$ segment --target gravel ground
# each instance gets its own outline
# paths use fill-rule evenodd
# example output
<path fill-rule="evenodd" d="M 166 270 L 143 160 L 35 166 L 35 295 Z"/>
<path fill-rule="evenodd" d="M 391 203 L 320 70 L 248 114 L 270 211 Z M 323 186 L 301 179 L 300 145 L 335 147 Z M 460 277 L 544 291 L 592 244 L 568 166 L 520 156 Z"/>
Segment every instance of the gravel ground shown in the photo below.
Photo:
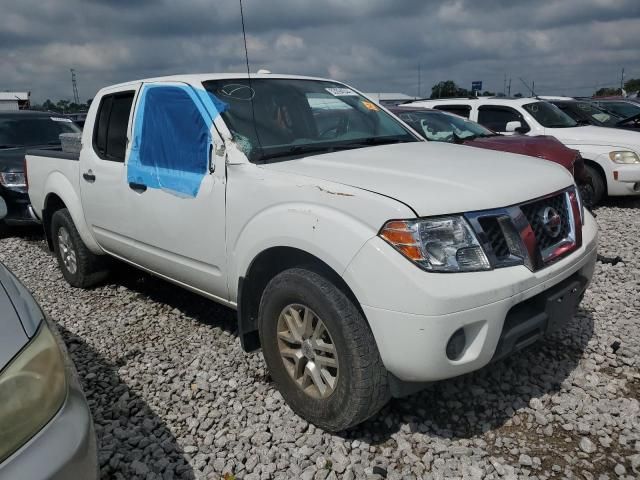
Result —
<path fill-rule="evenodd" d="M 419 394 L 390 403 L 380 414 L 354 430 L 338 435 L 327 434 L 294 415 L 271 384 L 260 353 L 243 354 L 236 336 L 234 312 L 128 267 L 121 267 L 108 284 L 88 292 L 68 287 L 40 237 L 25 235 L 0 240 L 0 259 L 17 274 L 60 328 L 80 374 L 96 422 L 102 478 L 130 479 L 177 478 L 275 479 L 432 478 L 538 478 L 631 479 L 640 477 L 640 249 L 640 200 L 618 200 L 598 209 L 596 217 L 601 229 L 600 254 L 624 259 L 616 265 L 598 263 L 595 278 L 575 319 L 563 331 L 513 357 L 472 374 L 435 384 Z"/>

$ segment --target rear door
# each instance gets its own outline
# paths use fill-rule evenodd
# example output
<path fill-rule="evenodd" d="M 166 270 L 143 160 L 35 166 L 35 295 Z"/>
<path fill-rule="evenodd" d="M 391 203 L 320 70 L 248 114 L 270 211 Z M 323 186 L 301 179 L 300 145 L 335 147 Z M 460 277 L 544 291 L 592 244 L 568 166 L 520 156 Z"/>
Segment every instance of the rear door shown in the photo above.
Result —
<path fill-rule="evenodd" d="M 85 219 L 92 231 L 96 240 L 105 250 L 118 256 L 129 257 L 132 251 L 132 238 L 135 233 L 134 218 L 130 215 L 131 199 L 135 194 L 127 187 L 126 178 L 125 159 L 128 146 L 131 113 L 138 86 L 135 85 L 127 89 L 109 92 L 102 96 L 92 124 L 90 118 L 86 125 L 93 125 L 93 130 L 83 132 L 83 146 L 80 156 L 80 188 Z"/>

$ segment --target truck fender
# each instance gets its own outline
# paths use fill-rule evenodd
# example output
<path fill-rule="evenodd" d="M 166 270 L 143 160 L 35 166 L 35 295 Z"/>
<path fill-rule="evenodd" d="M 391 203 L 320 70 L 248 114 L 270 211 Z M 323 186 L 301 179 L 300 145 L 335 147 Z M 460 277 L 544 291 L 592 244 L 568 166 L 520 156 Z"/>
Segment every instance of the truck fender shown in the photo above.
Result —
<path fill-rule="evenodd" d="M 48 192 L 44 204 L 45 211 L 53 195 L 57 196 L 68 210 L 71 216 L 78 233 L 89 250 L 96 254 L 104 254 L 104 252 L 95 240 L 85 220 L 80 198 L 69 180 L 61 172 L 54 172 L 50 174 L 45 183 L 45 191 Z"/>
<path fill-rule="evenodd" d="M 311 203 L 295 202 L 275 205 L 261 211 L 244 225 L 233 240 L 230 253 L 230 296 L 234 301 L 237 297 L 237 279 L 246 275 L 253 261 L 263 251 L 277 247 L 286 247 L 299 250 L 319 259 L 341 275 L 362 245 L 377 233 L 372 228 L 356 218 L 334 208 Z"/>

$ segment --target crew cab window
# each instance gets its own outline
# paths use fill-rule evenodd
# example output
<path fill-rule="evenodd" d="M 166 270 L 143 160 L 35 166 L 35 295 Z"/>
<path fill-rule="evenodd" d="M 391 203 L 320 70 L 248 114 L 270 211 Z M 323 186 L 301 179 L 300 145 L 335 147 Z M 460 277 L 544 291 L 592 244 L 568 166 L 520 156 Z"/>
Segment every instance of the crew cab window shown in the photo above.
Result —
<path fill-rule="evenodd" d="M 95 123 L 93 135 L 93 146 L 95 151 L 101 159 L 106 160 L 120 162 L 124 162 L 127 142 L 127 131 L 129 118 L 135 91 L 127 91 L 104 96 L 101 100 Z"/>
<path fill-rule="evenodd" d="M 445 111 L 451 113 L 467 118 L 471 117 L 470 116 L 471 107 L 467 105 L 438 105 L 433 108 L 435 109 Z"/>
<path fill-rule="evenodd" d="M 196 197 L 203 179 L 208 170 L 209 158 L 214 145 L 210 132 L 212 121 L 210 114 L 202 106 L 203 99 L 191 86 L 181 85 L 149 84 L 142 87 L 133 125 L 132 145 L 127 167 L 128 182 L 142 184 L 149 188 L 156 188 L 182 196 Z M 207 94 L 202 90 L 202 96 Z"/>
<path fill-rule="evenodd" d="M 513 121 L 519 121 L 524 128 L 529 128 L 522 115 L 514 109 L 508 107 L 492 106 L 480 106 L 478 113 L 478 123 L 479 123 L 488 128 L 497 132 L 506 132 L 506 123 Z"/>

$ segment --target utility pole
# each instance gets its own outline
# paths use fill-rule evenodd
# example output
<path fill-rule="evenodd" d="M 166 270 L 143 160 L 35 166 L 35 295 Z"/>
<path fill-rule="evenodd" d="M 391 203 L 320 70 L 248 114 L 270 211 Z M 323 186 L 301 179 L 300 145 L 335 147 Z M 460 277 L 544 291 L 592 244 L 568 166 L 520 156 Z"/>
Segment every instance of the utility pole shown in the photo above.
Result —
<path fill-rule="evenodd" d="M 76 74 L 74 69 L 70 69 L 72 81 L 74 103 L 79 104 L 80 102 L 78 91 L 77 87 Z"/>
<path fill-rule="evenodd" d="M 624 68 L 622 68 L 621 75 L 621 82 L 620 84 L 621 94 L 624 88 Z"/>
<path fill-rule="evenodd" d="M 506 96 L 511 97 L 511 82 L 512 80 L 510 76 L 508 84 L 508 95 Z"/>
<path fill-rule="evenodd" d="M 421 93 L 421 66 L 422 65 L 418 64 L 418 98 L 422 98 Z"/>
<path fill-rule="evenodd" d="M 505 72 L 504 76 L 503 89 L 503 95 L 506 95 L 507 91 L 507 75 Z"/>

